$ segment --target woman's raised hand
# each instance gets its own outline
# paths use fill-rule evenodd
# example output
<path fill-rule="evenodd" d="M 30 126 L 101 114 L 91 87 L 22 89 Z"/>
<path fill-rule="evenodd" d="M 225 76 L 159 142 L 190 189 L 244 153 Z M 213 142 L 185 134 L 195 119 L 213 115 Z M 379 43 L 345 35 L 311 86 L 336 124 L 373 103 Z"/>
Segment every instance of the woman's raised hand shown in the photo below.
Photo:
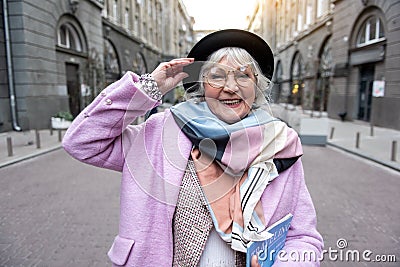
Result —
<path fill-rule="evenodd" d="M 189 75 L 183 71 L 183 67 L 193 63 L 194 59 L 192 58 L 180 58 L 178 59 L 174 59 L 168 62 L 164 62 L 159 65 L 151 74 L 155 80 L 161 93 L 164 95 L 169 91 L 175 87 L 178 83 Z"/>

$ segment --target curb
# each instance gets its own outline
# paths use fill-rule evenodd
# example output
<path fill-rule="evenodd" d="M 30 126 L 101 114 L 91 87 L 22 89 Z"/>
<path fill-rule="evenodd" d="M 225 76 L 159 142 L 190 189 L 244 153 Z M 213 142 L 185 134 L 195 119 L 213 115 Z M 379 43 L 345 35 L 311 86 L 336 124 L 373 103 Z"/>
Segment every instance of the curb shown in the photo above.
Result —
<path fill-rule="evenodd" d="M 28 155 L 22 156 L 8 161 L 1 163 L 0 164 L 0 168 L 1 168 L 15 164 L 32 158 L 45 154 L 49 153 L 62 148 L 62 146 L 61 145 L 57 145 L 57 146 L 45 149 L 45 150 L 40 151 L 32 153 Z"/>
<path fill-rule="evenodd" d="M 356 151 L 354 151 L 332 143 L 328 141 L 326 144 L 328 145 L 344 151 L 351 154 L 358 156 L 363 158 L 374 162 L 389 168 L 394 170 L 400 172 L 400 168 L 389 163 L 372 157 L 368 156 L 365 155 Z"/>

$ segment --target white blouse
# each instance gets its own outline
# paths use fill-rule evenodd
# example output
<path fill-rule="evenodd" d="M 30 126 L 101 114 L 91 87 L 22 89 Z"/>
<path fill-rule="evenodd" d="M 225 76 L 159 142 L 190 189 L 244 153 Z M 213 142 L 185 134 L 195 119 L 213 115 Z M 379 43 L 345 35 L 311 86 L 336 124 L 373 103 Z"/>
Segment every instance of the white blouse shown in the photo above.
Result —
<path fill-rule="evenodd" d="M 217 232 L 214 227 L 213 227 L 210 233 L 206 242 L 205 248 L 201 256 L 198 267 L 230 267 L 235 266 L 235 254 L 233 249 L 224 241 L 222 239 Z"/>

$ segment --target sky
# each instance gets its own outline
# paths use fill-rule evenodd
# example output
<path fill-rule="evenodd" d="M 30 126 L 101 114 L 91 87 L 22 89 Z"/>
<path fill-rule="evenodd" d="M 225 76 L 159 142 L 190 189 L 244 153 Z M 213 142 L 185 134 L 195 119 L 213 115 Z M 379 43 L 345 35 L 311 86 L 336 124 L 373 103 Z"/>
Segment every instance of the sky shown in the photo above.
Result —
<path fill-rule="evenodd" d="M 246 16 L 252 13 L 254 6 L 255 0 L 182 0 L 190 16 L 195 18 L 194 30 L 215 30 L 231 28 L 245 29 L 247 25 L 246 22 Z"/>

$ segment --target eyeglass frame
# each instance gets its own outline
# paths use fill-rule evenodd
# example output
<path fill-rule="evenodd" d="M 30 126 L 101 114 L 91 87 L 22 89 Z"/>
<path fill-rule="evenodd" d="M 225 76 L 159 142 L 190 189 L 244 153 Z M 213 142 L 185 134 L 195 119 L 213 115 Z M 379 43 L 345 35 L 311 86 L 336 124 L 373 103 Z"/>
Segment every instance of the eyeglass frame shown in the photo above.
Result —
<path fill-rule="evenodd" d="M 228 79 L 230 72 L 232 72 L 235 83 L 240 87 L 246 87 L 246 85 L 242 85 L 238 83 L 237 78 L 236 80 L 235 72 L 239 72 L 244 74 L 246 75 L 250 78 L 248 79 L 253 80 L 253 77 L 251 77 L 246 74 L 245 71 L 242 71 L 239 69 L 245 66 L 240 67 L 237 69 L 230 70 L 226 70 L 222 67 L 218 67 L 218 69 L 220 69 L 224 71 L 225 73 L 225 81 L 223 85 L 221 86 L 216 87 L 215 84 L 213 85 L 209 82 L 208 77 L 212 68 L 216 67 L 214 66 L 208 69 L 206 73 L 201 76 L 205 79 L 205 80 L 207 84 L 216 89 L 223 89 L 228 81 Z M 254 83 L 257 83 L 257 78 L 258 74 L 252 71 L 250 72 L 254 77 Z M 246 70 L 248 67 L 247 65 Z"/>

